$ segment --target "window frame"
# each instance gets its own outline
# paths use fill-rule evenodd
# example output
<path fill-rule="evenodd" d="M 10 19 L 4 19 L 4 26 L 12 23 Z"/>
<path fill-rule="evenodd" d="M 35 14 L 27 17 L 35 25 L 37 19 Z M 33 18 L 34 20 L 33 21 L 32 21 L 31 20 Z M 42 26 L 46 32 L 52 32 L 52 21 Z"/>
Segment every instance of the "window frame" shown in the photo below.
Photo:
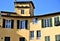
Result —
<path fill-rule="evenodd" d="M 30 31 L 30 40 L 33 40 L 34 38 L 34 31 Z"/>
<path fill-rule="evenodd" d="M 60 35 L 55 35 L 55 41 L 59 41 L 60 39 Z"/>
<path fill-rule="evenodd" d="M 11 22 L 13 21 L 9 20 L 5 20 L 5 28 L 11 28 Z"/>
<path fill-rule="evenodd" d="M 25 29 L 25 24 L 25 20 L 19 20 L 19 28 L 21 29 Z M 24 23 L 24 26 L 21 25 L 23 25 Z"/>
<path fill-rule="evenodd" d="M 45 41 L 50 41 L 50 36 L 45 36 Z"/>
<path fill-rule="evenodd" d="M 46 19 L 42 19 L 42 28 L 51 27 L 52 27 L 52 18 L 48 18 Z"/>
<path fill-rule="evenodd" d="M 5 37 L 5 41 L 6 41 L 6 38 L 9 39 L 9 41 L 10 41 L 10 37 Z M 8 41 L 8 40 L 7 41 Z"/>
<path fill-rule="evenodd" d="M 54 26 L 60 26 L 56 24 L 60 23 L 59 22 L 59 16 L 55 16 L 57 17 L 54 17 Z"/>
<path fill-rule="evenodd" d="M 18 29 L 27 29 L 28 27 L 28 20 L 16 20 L 18 21 L 17 26 Z"/>
<path fill-rule="evenodd" d="M 24 9 L 21 9 L 21 14 L 24 14 Z"/>
<path fill-rule="evenodd" d="M 33 24 L 39 23 L 38 22 L 38 18 L 33 18 Z"/>
<path fill-rule="evenodd" d="M 41 30 L 37 30 L 37 35 L 36 33 L 37 39 L 40 39 L 41 35 Z"/>

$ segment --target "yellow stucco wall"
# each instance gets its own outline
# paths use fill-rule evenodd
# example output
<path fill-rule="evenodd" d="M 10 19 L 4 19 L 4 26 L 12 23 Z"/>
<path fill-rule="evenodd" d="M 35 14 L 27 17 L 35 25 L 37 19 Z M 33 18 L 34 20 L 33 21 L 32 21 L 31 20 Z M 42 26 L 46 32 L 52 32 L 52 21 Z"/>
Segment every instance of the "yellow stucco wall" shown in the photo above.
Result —
<path fill-rule="evenodd" d="M 33 16 L 34 14 L 34 9 L 32 5 L 31 6 L 31 2 L 30 4 L 15 4 L 15 6 L 23 7 L 21 6 L 26 7 L 26 6 L 30 8 L 15 8 L 15 11 L 18 15 L 23 16 L 31 16 L 29 15 Z M 21 14 L 21 10 L 24 10 L 24 14 Z"/>
<path fill-rule="evenodd" d="M 55 15 L 53 16 L 49 16 L 37 17 L 38 19 L 38 23 L 34 24 L 33 24 L 32 20 L 33 22 L 33 18 L 20 18 L 6 17 L 1 17 L 0 24 L 1 25 L 0 30 L 0 41 L 4 41 L 4 37 L 7 37 L 5 36 L 10 37 L 10 40 L 13 41 L 19 41 L 20 36 L 21 37 L 25 37 L 26 40 L 24 41 L 45 41 L 45 36 L 50 36 L 50 41 L 55 41 L 55 35 L 56 35 L 60 34 L 60 26 L 54 26 L 54 18 L 55 16 L 59 16 L 60 18 L 60 15 Z M 34 14 L 34 10 L 32 6 L 30 5 L 32 4 L 28 5 L 30 4 L 23 4 L 24 7 L 25 6 L 30 6 L 32 7 L 30 8 L 15 8 L 15 12 L 18 14 L 11 14 L 11 16 L 17 16 L 15 15 L 20 16 L 30 16 L 29 12 L 31 12 L 32 16 Z M 3 19 L 11 19 L 9 20 L 13 19 L 14 21 L 14 28 L 12 29 L 8 28 L 4 28 L 2 27 Z M 28 20 L 28 29 L 17 29 L 17 20 Z M 52 27 L 42 28 L 41 20 L 43 19 L 47 19 L 45 18 L 52 18 L 52 24 L 53 26 Z M 36 31 L 39 30 L 41 31 L 41 35 L 40 39 L 35 39 L 37 38 L 36 35 Z M 34 39 L 32 40 L 29 39 L 29 35 L 30 37 L 29 33 L 30 35 L 30 31 L 34 31 Z M 20 10 L 23 9 L 24 9 L 25 13 L 23 14 L 20 13 Z M 22 5 L 18 4 L 16 5 L 14 6 L 22 6 Z M 4 12 L 3 16 L 5 14 L 6 15 Z"/>
<path fill-rule="evenodd" d="M 4 38 L 5 36 L 9 36 L 11 39 L 11 41 L 19 41 L 20 36 L 21 37 L 25 37 L 27 41 L 45 41 L 45 36 L 50 36 L 50 41 L 55 41 L 55 35 L 56 35 L 60 34 L 60 26 L 54 26 L 54 16 L 50 16 L 48 17 L 42 17 L 38 18 L 38 23 L 37 24 L 33 24 L 32 20 L 34 19 L 32 18 L 11 18 L 7 17 L 7 18 L 6 17 L 2 17 L 2 19 L 9 19 L 13 19 L 14 21 L 14 29 L 12 29 L 4 28 L 0 27 L 1 32 L 0 30 L 0 37 L 3 38 L 3 39 L 0 39 L 2 41 L 4 41 Z M 42 28 L 41 23 L 41 19 L 45 19 L 43 18 L 52 18 L 52 24 L 53 26 L 52 27 Z M 17 29 L 17 20 L 28 20 L 28 29 Z M 34 39 L 32 40 L 29 39 L 29 31 L 34 31 Z M 36 32 L 37 30 L 41 30 L 41 35 L 40 39 L 36 39 L 37 37 L 36 36 Z M 60 15 L 55 15 L 58 16 L 60 17 Z"/>

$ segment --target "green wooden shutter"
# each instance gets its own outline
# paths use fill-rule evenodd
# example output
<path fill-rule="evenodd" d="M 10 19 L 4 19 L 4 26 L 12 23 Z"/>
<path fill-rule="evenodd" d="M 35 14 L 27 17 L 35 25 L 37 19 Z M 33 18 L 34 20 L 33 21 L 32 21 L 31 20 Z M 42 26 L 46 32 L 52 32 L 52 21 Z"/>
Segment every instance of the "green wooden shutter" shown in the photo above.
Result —
<path fill-rule="evenodd" d="M 50 18 L 50 27 L 52 27 L 52 18 Z"/>
<path fill-rule="evenodd" d="M 3 25 L 2 23 L 4 29 L 5 27 L 5 19 L 3 19 Z"/>
<path fill-rule="evenodd" d="M 43 23 L 44 25 L 43 20 L 42 18 L 42 22 L 41 25 L 42 23 L 42 28 L 44 28 L 44 27 Z"/>
<path fill-rule="evenodd" d="M 11 20 L 11 28 L 15 27 L 14 26 L 14 20 Z"/>
<path fill-rule="evenodd" d="M 28 26 L 28 20 L 25 20 L 25 27 L 27 30 Z"/>
<path fill-rule="evenodd" d="M 19 20 L 17 20 L 17 29 L 19 29 Z"/>

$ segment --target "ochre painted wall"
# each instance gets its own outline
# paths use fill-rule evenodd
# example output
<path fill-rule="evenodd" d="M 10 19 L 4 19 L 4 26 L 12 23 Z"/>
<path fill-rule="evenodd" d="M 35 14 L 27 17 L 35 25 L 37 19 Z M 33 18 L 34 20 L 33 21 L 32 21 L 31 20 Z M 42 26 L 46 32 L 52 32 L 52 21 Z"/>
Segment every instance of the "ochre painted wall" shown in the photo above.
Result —
<path fill-rule="evenodd" d="M 10 37 L 10 40 L 13 41 L 19 41 L 20 36 L 21 37 L 25 37 L 26 40 L 24 41 L 45 41 L 45 36 L 50 36 L 50 41 L 55 41 L 55 35 L 56 35 L 60 34 L 60 26 L 54 26 L 54 17 L 57 16 L 59 16 L 60 17 L 60 15 L 54 15 L 54 16 L 52 15 L 50 16 L 44 16 L 40 17 L 28 18 L 20 18 L 6 17 L 1 17 L 0 22 L 1 27 L 0 28 L 0 41 L 4 41 L 4 37 Z M 25 6 L 29 6 L 31 8 L 15 8 L 15 10 L 16 14 L 12 14 L 9 16 L 30 16 L 30 12 L 32 17 L 34 14 L 34 10 L 31 4 L 15 4 L 15 6 L 23 6 L 21 5 Z M 28 20 L 28 29 L 17 29 L 17 20 Z M 9 20 L 8 19 L 10 20 L 14 20 L 14 28 L 12 29 L 8 28 L 4 28 L 2 27 L 3 21 L 3 19 Z M 41 20 L 43 19 L 47 19 L 45 18 L 52 18 L 52 24 L 53 26 L 52 27 L 42 28 L 42 24 Z M 41 35 L 40 39 L 36 39 L 36 34 L 37 36 L 36 31 L 39 30 L 41 31 Z M 29 36 L 30 32 L 30 31 L 34 31 L 34 39 L 32 40 L 29 39 L 30 37 L 29 38 L 30 34 Z M 38 23 L 34 24 L 33 25 L 33 20 L 34 18 L 38 18 Z M 23 9 L 24 9 L 25 13 L 24 11 L 24 14 L 21 14 L 20 10 Z M 3 15 L 6 15 L 8 13 L 3 13 Z M 59 19 L 60 19 L 60 18 L 59 18 Z"/>
<path fill-rule="evenodd" d="M 4 28 L 0 27 L 0 41 L 4 41 L 4 38 L 6 36 L 10 37 L 11 39 L 11 41 L 19 41 L 20 36 L 21 37 L 25 37 L 26 39 L 26 41 L 45 41 L 45 36 L 50 36 L 50 41 L 55 41 L 55 35 L 59 35 L 60 33 L 60 26 L 54 26 L 54 17 L 57 16 L 59 16 L 60 18 L 60 15 L 55 15 L 55 16 L 43 17 L 39 17 L 38 19 L 38 23 L 37 24 L 33 24 L 32 20 L 34 19 L 32 18 L 11 18 L 7 17 L 7 18 L 6 17 L 2 17 L 2 19 L 9 19 L 13 19 L 14 21 L 14 28 L 12 29 Z M 45 19 L 46 18 L 52 18 L 52 24 L 53 26 L 52 27 L 42 28 L 41 23 L 41 19 Z M 17 29 L 17 20 L 28 20 L 28 29 Z M 29 31 L 34 31 L 34 39 L 32 40 L 29 39 Z M 36 39 L 36 32 L 37 30 L 41 30 L 41 35 L 40 39 Z M 2 37 L 3 39 L 1 39 Z M 2 21 L 3 23 L 3 20 Z"/>

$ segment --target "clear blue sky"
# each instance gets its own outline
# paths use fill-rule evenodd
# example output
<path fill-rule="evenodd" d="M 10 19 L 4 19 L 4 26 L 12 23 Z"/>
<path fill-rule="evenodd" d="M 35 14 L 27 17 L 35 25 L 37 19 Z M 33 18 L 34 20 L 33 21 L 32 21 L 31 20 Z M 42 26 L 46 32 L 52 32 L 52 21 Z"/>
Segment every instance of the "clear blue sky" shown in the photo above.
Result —
<path fill-rule="evenodd" d="M 32 0 L 35 6 L 35 10 L 34 11 L 35 15 L 39 15 L 46 14 L 54 12 L 60 12 L 60 0 Z M 14 10 L 14 0 L 0 0 L 0 11 L 8 11 L 13 12 Z M 18 0 L 18 1 L 19 1 L 20 0 Z"/>

